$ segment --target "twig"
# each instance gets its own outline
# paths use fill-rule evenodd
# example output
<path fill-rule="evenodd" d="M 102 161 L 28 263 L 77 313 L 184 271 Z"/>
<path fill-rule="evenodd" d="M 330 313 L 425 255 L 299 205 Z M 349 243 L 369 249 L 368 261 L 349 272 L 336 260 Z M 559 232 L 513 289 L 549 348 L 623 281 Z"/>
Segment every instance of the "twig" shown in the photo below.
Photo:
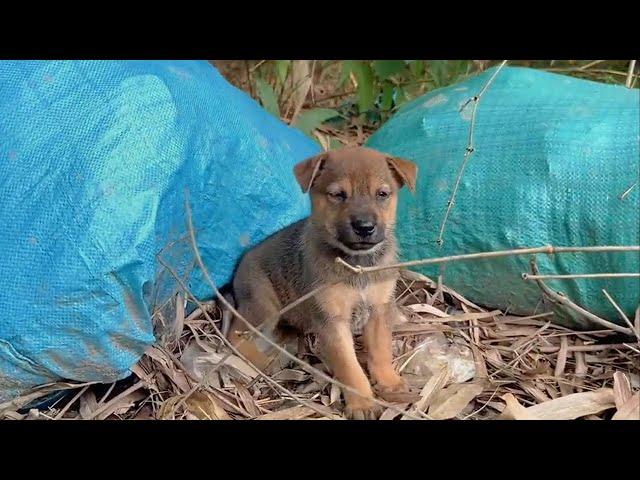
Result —
<path fill-rule="evenodd" d="M 84 420 L 90 420 L 96 417 L 105 411 L 110 407 L 120 400 L 124 398 L 134 392 L 145 386 L 144 381 L 140 381 L 135 384 L 121 393 L 105 404 L 101 407 L 90 413 Z"/>
<path fill-rule="evenodd" d="M 612 349 L 627 348 L 633 348 L 623 342 L 618 344 L 603 344 L 589 345 L 569 346 L 567 349 L 568 352 L 590 352 L 606 350 Z M 551 346 L 547 347 L 541 346 L 539 348 L 540 352 L 545 353 L 554 353 L 560 350 L 560 346 Z"/>
<path fill-rule="evenodd" d="M 335 283 L 325 284 L 315 288 L 297 299 L 283 308 L 273 316 L 262 321 L 262 322 L 255 326 L 256 330 L 263 329 L 264 325 L 268 329 L 273 328 L 276 324 L 279 318 L 287 312 L 315 296 L 318 293 L 332 286 L 336 285 L 340 282 L 333 282 Z M 252 330 L 248 335 L 241 339 L 237 346 L 241 345 L 246 341 L 250 340 L 256 335 Z"/>
<path fill-rule="evenodd" d="M 99 382 L 89 382 L 74 384 L 63 382 L 56 382 L 40 386 L 29 392 L 19 397 L 11 399 L 0 404 L 0 414 L 3 414 L 7 410 L 24 408 L 24 406 L 37 399 L 54 392 L 65 390 L 75 389 L 95 384 Z"/>
<path fill-rule="evenodd" d="M 629 66 L 626 80 L 625 85 L 627 88 L 631 88 L 632 84 L 634 68 L 635 68 L 636 60 L 631 60 L 629 64 Z"/>
<path fill-rule="evenodd" d="M 251 73 L 252 73 L 249 66 L 249 61 L 245 59 L 244 63 L 245 65 L 246 77 L 248 84 L 250 96 L 255 99 L 255 94 L 253 86 L 251 77 Z"/>
<path fill-rule="evenodd" d="M 605 296 L 612 305 L 619 315 L 625 322 L 629 326 L 631 330 L 639 341 L 640 343 L 640 332 L 636 331 L 633 324 L 628 317 L 605 289 L 602 289 L 602 291 Z"/>
<path fill-rule="evenodd" d="M 578 70 L 584 71 L 585 70 L 589 69 L 589 68 L 601 63 L 605 61 L 606 60 L 595 60 L 578 68 Z"/>
<path fill-rule="evenodd" d="M 566 68 L 547 68 L 541 69 L 546 71 L 555 72 L 569 72 L 592 73 L 599 73 L 615 75 L 627 77 L 628 73 L 623 72 L 614 70 L 606 69 L 596 69 L 582 70 L 579 68 L 573 68 L 570 67 Z M 639 74 L 632 74 L 633 77 L 637 77 Z"/>
<path fill-rule="evenodd" d="M 232 345 L 219 329 L 209 314 L 207 310 L 203 308 L 204 306 L 193 294 L 170 266 L 165 263 L 163 264 L 181 286 L 186 294 L 198 305 L 206 319 L 208 320 L 220 338 L 231 351 L 245 362 L 259 374 L 269 385 L 302 405 L 312 409 L 323 416 L 326 414 L 312 403 L 306 402 L 285 387 L 282 386 L 262 371 Z M 227 355 L 217 364 L 219 365 L 230 355 Z M 163 263 L 163 259 L 159 258 L 159 262 Z"/>
<path fill-rule="evenodd" d="M 202 260 L 197 244 L 193 227 L 191 211 L 188 199 L 188 190 L 185 190 L 185 209 L 192 246 L 196 261 L 202 272 L 203 276 L 214 292 L 219 301 L 238 318 L 245 324 L 248 329 L 259 336 L 279 352 L 290 360 L 295 362 L 308 372 L 357 396 L 367 398 L 367 396 L 353 388 L 335 379 L 316 368 L 312 366 L 307 362 L 298 358 L 272 340 L 257 329 L 232 306 L 220 292 L 215 284 Z M 371 400 L 378 405 L 396 410 L 399 414 L 404 414 L 405 412 L 391 404 L 372 398 Z M 412 419 L 422 419 L 414 416 L 413 415 Z"/>
<path fill-rule="evenodd" d="M 316 105 L 322 102 L 330 100 L 335 98 L 339 98 L 355 94 L 355 90 L 347 90 L 347 91 L 340 93 L 334 94 L 320 98 L 315 99 L 314 105 Z"/>
<path fill-rule="evenodd" d="M 477 410 L 470 413 L 462 418 L 462 420 L 466 420 L 471 417 L 478 414 L 479 413 L 489 404 L 494 397 L 498 391 L 500 389 L 496 388 L 488 400 Z"/>
<path fill-rule="evenodd" d="M 437 245 L 442 245 L 445 228 L 450 212 L 454 204 L 461 179 L 467 163 L 475 151 L 474 140 L 474 135 L 477 110 L 481 99 L 498 74 L 508 61 L 504 60 L 497 68 L 496 70 L 486 83 L 480 92 L 465 103 L 461 109 L 461 112 L 470 102 L 474 102 L 469 130 L 468 141 L 465 151 L 462 163 L 458 172 L 452 194 L 447 204 L 447 208 L 442 222 L 437 240 Z"/>
<path fill-rule="evenodd" d="M 198 307 L 191 314 L 187 316 L 184 323 L 186 324 L 189 323 L 203 314 L 202 310 Z M 203 306 L 208 310 L 209 310 L 215 306 L 215 302 L 203 302 Z"/>
<path fill-rule="evenodd" d="M 626 190 L 619 196 L 620 200 L 624 200 L 630 193 L 634 188 L 638 186 L 639 182 L 637 181 L 634 183 Z"/>
<path fill-rule="evenodd" d="M 362 274 L 384 270 L 406 268 L 416 266 L 447 263 L 450 262 L 492 258 L 510 256 L 536 254 L 540 254 L 579 253 L 640 251 L 640 246 L 602 246 L 580 247 L 555 247 L 550 245 L 542 247 L 535 247 L 507 250 L 475 253 L 416 260 L 388 265 L 369 267 L 363 267 L 359 265 L 354 266 L 348 263 L 338 256 L 335 261 L 343 266 L 355 274 Z"/>
<path fill-rule="evenodd" d="M 254 72 L 261 66 L 266 62 L 268 61 L 266 60 L 262 60 L 257 63 L 257 64 L 252 67 L 251 67 L 249 71 L 252 73 Z"/>
<path fill-rule="evenodd" d="M 532 280 L 555 279 L 578 279 L 601 278 L 636 278 L 640 277 L 640 273 L 605 273 L 583 274 L 552 275 L 534 275 L 527 273 L 523 273 L 521 277 L 525 280 Z"/>
<path fill-rule="evenodd" d="M 106 400 L 113 390 L 116 384 L 116 382 L 112 382 L 112 383 L 105 394 L 103 396 L 98 403 L 101 404 Z"/>
<path fill-rule="evenodd" d="M 311 100 L 312 104 L 315 104 L 314 85 L 313 78 L 314 80 L 314 74 L 316 66 L 317 60 L 313 60 L 312 64 L 311 73 L 311 87 L 310 85 Z"/>
<path fill-rule="evenodd" d="M 633 335 L 633 330 L 623 327 L 603 319 L 581 307 L 570 300 L 561 292 L 556 292 L 552 290 L 541 280 L 536 280 L 536 282 L 543 293 L 554 302 L 562 305 L 573 310 L 592 321 L 605 327 L 627 335 Z M 531 261 L 531 270 L 536 276 L 539 272 L 538 271 L 535 256 Z"/>
<path fill-rule="evenodd" d="M 65 406 L 54 418 L 56 420 L 62 418 L 64 415 L 69 409 L 87 390 L 90 386 L 91 385 L 87 385 L 81 389 Z"/>
<path fill-rule="evenodd" d="M 640 354 L 640 350 L 639 350 L 632 346 L 626 343 L 623 344 L 623 345 L 628 348 L 637 353 Z"/>

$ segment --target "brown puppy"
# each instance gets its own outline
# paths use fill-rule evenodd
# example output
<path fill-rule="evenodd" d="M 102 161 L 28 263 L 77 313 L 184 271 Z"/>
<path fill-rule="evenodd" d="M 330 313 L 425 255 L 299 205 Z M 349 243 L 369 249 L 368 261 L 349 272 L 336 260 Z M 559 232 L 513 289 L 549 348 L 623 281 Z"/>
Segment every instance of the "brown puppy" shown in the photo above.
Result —
<path fill-rule="evenodd" d="M 374 418 L 375 414 L 372 388 L 356 357 L 353 335 L 361 332 L 367 352 L 367 370 L 378 388 L 383 391 L 401 391 L 406 389 L 405 381 L 393 370 L 391 325 L 398 314 L 395 304 L 394 293 L 398 273 L 394 269 L 355 276 L 334 262 L 337 256 L 352 264 L 368 266 L 391 264 L 397 261 L 397 250 L 394 232 L 398 190 L 405 185 L 413 191 L 418 167 L 409 161 L 392 157 L 368 148 L 346 148 L 320 154 L 295 166 L 294 173 L 303 190 L 311 193 L 312 215 L 278 232 L 248 252 L 240 262 L 232 285 L 239 312 L 254 325 L 262 324 L 261 331 L 277 342 L 283 339 L 281 332 L 288 327 L 317 334 L 322 358 L 338 380 L 360 392 L 361 396 L 345 391 L 346 416 L 356 419 Z M 230 340 L 261 369 L 269 363 L 268 353 L 269 345 L 263 340 L 243 341 L 245 328 L 240 320 L 235 319 L 230 329 Z M 312 298 L 284 314 L 277 323 L 269 322 L 281 309 L 316 287 L 329 285 Z"/>

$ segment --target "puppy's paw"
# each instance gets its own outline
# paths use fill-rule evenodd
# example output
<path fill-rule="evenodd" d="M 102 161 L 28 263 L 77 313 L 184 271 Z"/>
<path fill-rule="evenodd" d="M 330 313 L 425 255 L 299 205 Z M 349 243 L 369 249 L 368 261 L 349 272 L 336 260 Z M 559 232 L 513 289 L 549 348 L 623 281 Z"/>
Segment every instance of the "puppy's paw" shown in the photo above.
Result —
<path fill-rule="evenodd" d="M 350 420 L 376 420 L 380 416 L 381 412 L 381 408 L 376 404 L 371 401 L 369 405 L 361 405 L 355 406 L 347 405 L 344 412 L 345 417 Z"/>
<path fill-rule="evenodd" d="M 381 393 L 403 393 L 409 391 L 409 386 L 406 380 L 395 372 L 391 372 L 377 379 L 375 386 L 376 390 Z"/>

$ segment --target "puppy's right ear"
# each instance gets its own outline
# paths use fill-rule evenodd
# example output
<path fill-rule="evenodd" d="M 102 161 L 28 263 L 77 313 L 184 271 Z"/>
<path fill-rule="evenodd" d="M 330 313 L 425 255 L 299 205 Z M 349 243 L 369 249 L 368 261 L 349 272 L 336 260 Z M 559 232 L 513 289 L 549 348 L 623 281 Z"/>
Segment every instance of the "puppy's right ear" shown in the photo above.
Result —
<path fill-rule="evenodd" d="M 315 179 L 316 179 L 321 171 L 328 156 L 327 151 L 296 164 L 294 168 L 294 173 L 296 178 L 304 193 L 308 192 L 311 188 Z"/>

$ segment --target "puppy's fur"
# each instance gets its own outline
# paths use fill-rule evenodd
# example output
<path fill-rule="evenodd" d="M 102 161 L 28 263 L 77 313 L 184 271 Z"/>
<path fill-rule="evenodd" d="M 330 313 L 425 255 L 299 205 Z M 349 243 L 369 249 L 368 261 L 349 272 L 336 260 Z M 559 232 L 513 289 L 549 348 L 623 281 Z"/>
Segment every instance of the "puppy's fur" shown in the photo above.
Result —
<path fill-rule="evenodd" d="M 356 357 L 352 335 L 361 329 L 367 353 L 367 370 L 378 388 L 383 391 L 403 391 L 407 385 L 392 367 L 392 350 L 391 325 L 398 314 L 393 298 L 398 271 L 388 270 L 355 276 L 334 261 L 339 256 L 352 265 L 372 266 L 391 264 L 397 261 L 397 250 L 394 232 L 398 190 L 405 185 L 413 191 L 418 167 L 409 161 L 392 157 L 368 148 L 345 148 L 321 154 L 295 165 L 294 174 L 303 191 L 311 193 L 312 215 L 278 232 L 248 252 L 241 261 L 234 277 L 233 288 L 239 312 L 254 325 L 262 324 L 261 331 L 275 340 L 282 340 L 281 333 L 288 328 L 317 334 L 322 358 L 337 379 L 361 393 L 363 397 L 344 391 L 347 416 L 355 419 L 375 418 L 372 388 Z M 243 340 L 244 325 L 236 318 L 230 329 L 230 340 L 261 369 L 268 365 L 267 343 L 259 340 L 251 342 Z M 330 285 L 314 297 L 285 313 L 275 325 L 267 323 L 284 307 L 320 285 Z M 363 325 L 354 325 L 353 318 L 363 320 Z"/>

